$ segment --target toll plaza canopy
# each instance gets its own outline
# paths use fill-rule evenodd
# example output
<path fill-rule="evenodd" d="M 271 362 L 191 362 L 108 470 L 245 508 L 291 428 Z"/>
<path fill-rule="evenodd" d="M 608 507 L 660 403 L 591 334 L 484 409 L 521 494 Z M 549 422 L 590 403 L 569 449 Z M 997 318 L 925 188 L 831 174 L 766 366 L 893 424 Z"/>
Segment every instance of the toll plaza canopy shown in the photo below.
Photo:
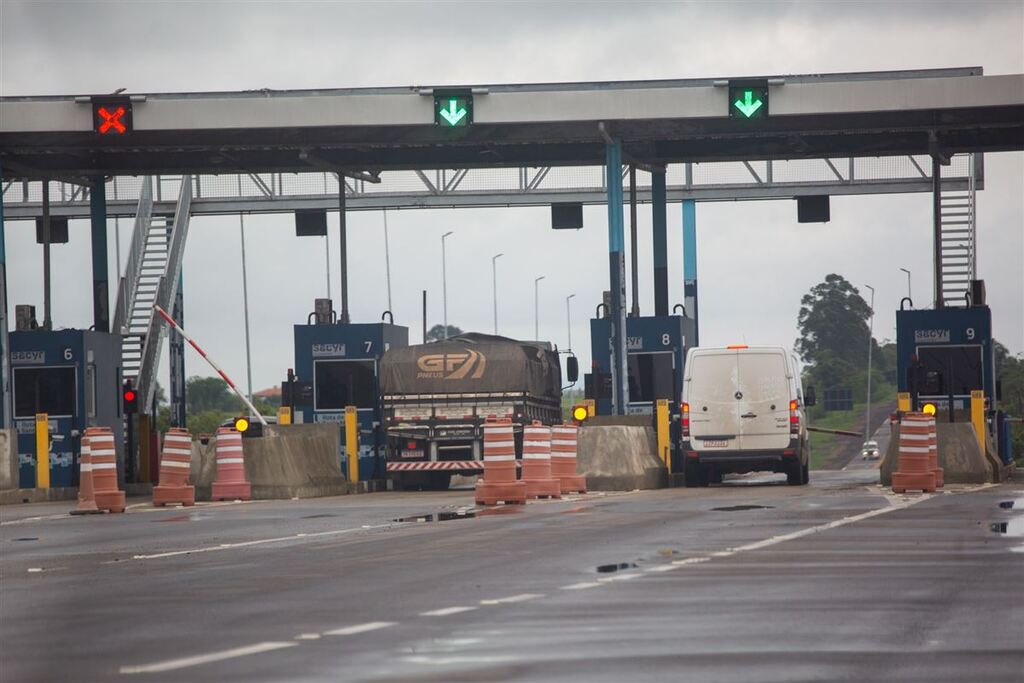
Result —
<path fill-rule="evenodd" d="M 605 163 L 606 141 L 621 140 L 626 160 L 654 164 L 690 161 L 780 159 L 999 151 L 1024 149 L 1024 74 L 984 76 L 980 67 L 950 69 L 709 79 L 303 90 L 262 90 L 234 92 L 0 97 L 0 161 L 5 179 L 177 173 L 298 172 L 320 169 L 374 174 L 387 169 L 498 167 L 524 165 L 597 165 Z"/>

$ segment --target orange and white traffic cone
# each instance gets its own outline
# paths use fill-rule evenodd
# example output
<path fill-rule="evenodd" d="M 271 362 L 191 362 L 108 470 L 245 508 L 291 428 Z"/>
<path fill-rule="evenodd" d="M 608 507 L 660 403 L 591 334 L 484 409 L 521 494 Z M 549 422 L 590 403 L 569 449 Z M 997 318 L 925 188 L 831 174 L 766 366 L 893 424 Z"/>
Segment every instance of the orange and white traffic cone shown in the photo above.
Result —
<path fill-rule="evenodd" d="M 587 493 L 585 476 L 577 474 L 577 442 L 578 426 L 570 424 L 552 426 L 551 455 L 551 468 L 553 476 L 560 479 L 561 494 L 574 493 Z"/>
<path fill-rule="evenodd" d="M 217 430 L 216 441 L 216 480 L 212 486 L 212 500 L 251 500 L 251 485 L 246 478 L 244 467 L 244 460 L 241 434 L 233 429 L 222 427 Z"/>
<path fill-rule="evenodd" d="M 104 427 L 90 428 L 89 441 L 91 464 L 91 476 L 95 503 L 98 509 L 104 509 L 114 513 L 124 513 L 126 504 L 126 494 L 118 488 L 116 453 L 113 432 L 108 428 Z"/>
<path fill-rule="evenodd" d="M 892 488 L 895 493 L 903 493 L 909 490 L 920 490 L 924 492 L 934 492 L 936 487 L 936 476 L 931 463 L 929 441 L 931 433 L 927 416 L 922 413 L 907 413 L 901 422 L 900 433 L 898 470 L 892 474 Z"/>
<path fill-rule="evenodd" d="M 165 434 L 159 474 L 159 484 L 153 488 L 153 506 L 162 506 L 171 503 L 180 503 L 185 506 L 193 506 L 195 502 L 195 488 L 188 483 L 191 464 L 191 435 L 186 429 L 172 428 Z"/>
<path fill-rule="evenodd" d="M 937 451 L 937 429 L 935 415 L 928 415 L 929 430 L 930 430 L 928 443 L 929 449 L 929 458 L 930 466 L 935 476 L 937 488 L 944 488 L 944 469 L 938 466 Z"/>
<path fill-rule="evenodd" d="M 86 428 L 81 440 L 80 471 L 77 509 L 70 512 L 74 515 L 102 513 L 95 503 L 92 469 L 92 461 L 90 441 L 90 437 L 95 428 Z"/>
<path fill-rule="evenodd" d="M 497 505 L 500 501 L 509 504 L 526 504 L 526 483 L 516 480 L 516 468 L 515 445 L 512 423 L 508 418 L 500 420 L 488 420 L 484 426 L 484 469 L 483 478 L 477 482 L 475 493 L 476 504 L 489 505 Z"/>
<path fill-rule="evenodd" d="M 531 425 L 524 426 L 522 467 L 521 480 L 526 484 L 526 495 L 528 499 L 545 498 L 561 498 L 560 480 L 552 476 L 551 469 L 551 428 L 543 425 L 538 421 L 534 421 Z"/>

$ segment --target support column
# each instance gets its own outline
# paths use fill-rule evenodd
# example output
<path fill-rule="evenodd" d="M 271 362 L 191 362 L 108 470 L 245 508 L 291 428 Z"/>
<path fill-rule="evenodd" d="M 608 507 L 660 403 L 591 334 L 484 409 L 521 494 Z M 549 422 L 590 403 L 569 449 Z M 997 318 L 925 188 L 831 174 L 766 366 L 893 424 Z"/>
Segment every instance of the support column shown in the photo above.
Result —
<path fill-rule="evenodd" d="M 184 354 L 184 338 L 179 334 L 170 334 L 169 339 L 169 357 L 170 375 L 169 379 L 170 423 L 171 427 L 186 428 L 186 394 Z M 181 271 L 171 313 L 172 317 L 180 326 L 184 327 L 183 312 L 183 274 Z"/>
<path fill-rule="evenodd" d="M 638 253 L 637 197 L 636 174 L 636 167 L 632 163 L 629 168 L 630 194 L 631 261 L 631 282 L 632 300 L 630 316 L 639 317 L 638 284 Z"/>
<path fill-rule="evenodd" d="M 682 205 L 683 231 L 683 245 L 684 305 L 688 314 L 694 321 L 694 346 L 699 345 L 699 320 L 697 274 L 695 213 L 695 200 L 683 200 Z"/>
<path fill-rule="evenodd" d="M 626 362 L 626 306 L 622 165 L 621 140 L 615 139 L 606 145 L 606 173 L 611 304 L 610 310 L 611 330 L 612 412 L 617 415 L 625 415 L 628 402 L 628 384 Z"/>
<path fill-rule="evenodd" d="M 43 329 L 48 331 L 52 329 L 51 308 L 51 283 L 50 270 L 51 266 L 50 255 L 51 224 L 50 215 L 49 186 L 49 179 L 45 177 L 42 181 L 42 227 L 43 249 L 43 299 L 44 307 Z"/>
<path fill-rule="evenodd" d="M 939 156 L 933 155 L 932 160 L 933 241 L 934 261 L 934 309 L 940 309 L 944 308 L 942 273 L 941 250 L 942 241 L 941 230 L 941 169 Z"/>
<path fill-rule="evenodd" d="M 348 305 L 347 260 L 347 235 L 346 212 L 346 186 L 344 174 L 338 173 L 339 189 L 339 217 L 340 239 L 340 286 L 341 308 L 339 322 L 345 324 L 350 322 Z"/>
<path fill-rule="evenodd" d="M 654 315 L 659 316 L 669 315 L 668 282 L 666 189 L 666 171 L 663 166 L 652 171 L 652 213 L 653 235 Z"/>
<path fill-rule="evenodd" d="M 90 186 L 90 204 L 93 294 L 94 322 L 95 330 L 99 332 L 110 332 L 107 221 L 105 186 L 103 177 L 96 177 Z"/>
<path fill-rule="evenodd" d="M 6 266 L 5 233 L 2 189 L 3 185 L 3 168 L 0 162 L 0 430 L 12 426 L 11 403 L 11 375 L 9 362 L 8 315 Z"/>

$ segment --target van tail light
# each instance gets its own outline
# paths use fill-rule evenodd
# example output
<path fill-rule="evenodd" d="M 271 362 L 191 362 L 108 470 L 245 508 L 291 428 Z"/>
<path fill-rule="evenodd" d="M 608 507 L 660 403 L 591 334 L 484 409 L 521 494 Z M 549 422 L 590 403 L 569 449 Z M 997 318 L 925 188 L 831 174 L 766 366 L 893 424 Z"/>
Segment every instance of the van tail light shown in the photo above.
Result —
<path fill-rule="evenodd" d="M 681 407 L 681 415 L 682 437 L 690 437 L 690 405 L 686 402 L 682 402 Z"/>
<path fill-rule="evenodd" d="M 799 433 L 799 417 L 797 412 L 798 404 L 797 400 L 791 400 L 789 405 L 790 417 L 790 433 L 793 434 Z"/>

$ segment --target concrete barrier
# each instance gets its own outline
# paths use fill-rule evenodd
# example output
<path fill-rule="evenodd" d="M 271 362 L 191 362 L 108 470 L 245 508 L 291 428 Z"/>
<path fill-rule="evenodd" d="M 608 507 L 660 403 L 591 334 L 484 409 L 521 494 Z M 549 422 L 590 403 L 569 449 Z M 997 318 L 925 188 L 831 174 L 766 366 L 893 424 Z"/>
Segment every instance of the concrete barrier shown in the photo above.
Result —
<path fill-rule="evenodd" d="M 944 469 L 944 482 L 949 483 L 992 483 L 1004 480 L 1007 476 L 1008 469 L 993 455 L 994 451 L 991 447 L 984 452 L 980 449 L 973 424 L 967 422 L 949 423 L 939 422 L 937 428 L 938 466 Z M 892 476 L 898 465 L 899 424 L 891 425 L 892 435 L 888 449 L 880 465 L 880 481 L 885 486 L 891 486 Z"/>
<path fill-rule="evenodd" d="M 655 430 L 649 426 L 623 425 L 594 425 L 589 423 L 579 430 L 577 452 L 577 468 L 580 473 L 586 475 L 589 490 L 613 491 L 661 488 L 668 485 L 667 469 L 655 453 L 657 448 Z M 650 417 L 644 416 L 648 423 Z"/>
<path fill-rule="evenodd" d="M 15 429 L 0 429 L 0 491 L 18 488 L 19 480 L 17 449 L 17 435 Z"/>
<path fill-rule="evenodd" d="M 350 486 L 342 476 L 339 460 L 340 444 L 340 431 L 335 424 L 301 424 L 284 426 L 270 425 L 264 427 L 264 437 L 243 439 L 243 453 L 246 478 L 251 483 L 253 499 L 282 499 L 315 497 L 346 494 L 358 490 L 365 490 L 366 486 Z M 216 471 L 214 438 L 206 444 L 193 440 L 192 479 L 196 487 L 197 500 L 209 500 Z"/>

